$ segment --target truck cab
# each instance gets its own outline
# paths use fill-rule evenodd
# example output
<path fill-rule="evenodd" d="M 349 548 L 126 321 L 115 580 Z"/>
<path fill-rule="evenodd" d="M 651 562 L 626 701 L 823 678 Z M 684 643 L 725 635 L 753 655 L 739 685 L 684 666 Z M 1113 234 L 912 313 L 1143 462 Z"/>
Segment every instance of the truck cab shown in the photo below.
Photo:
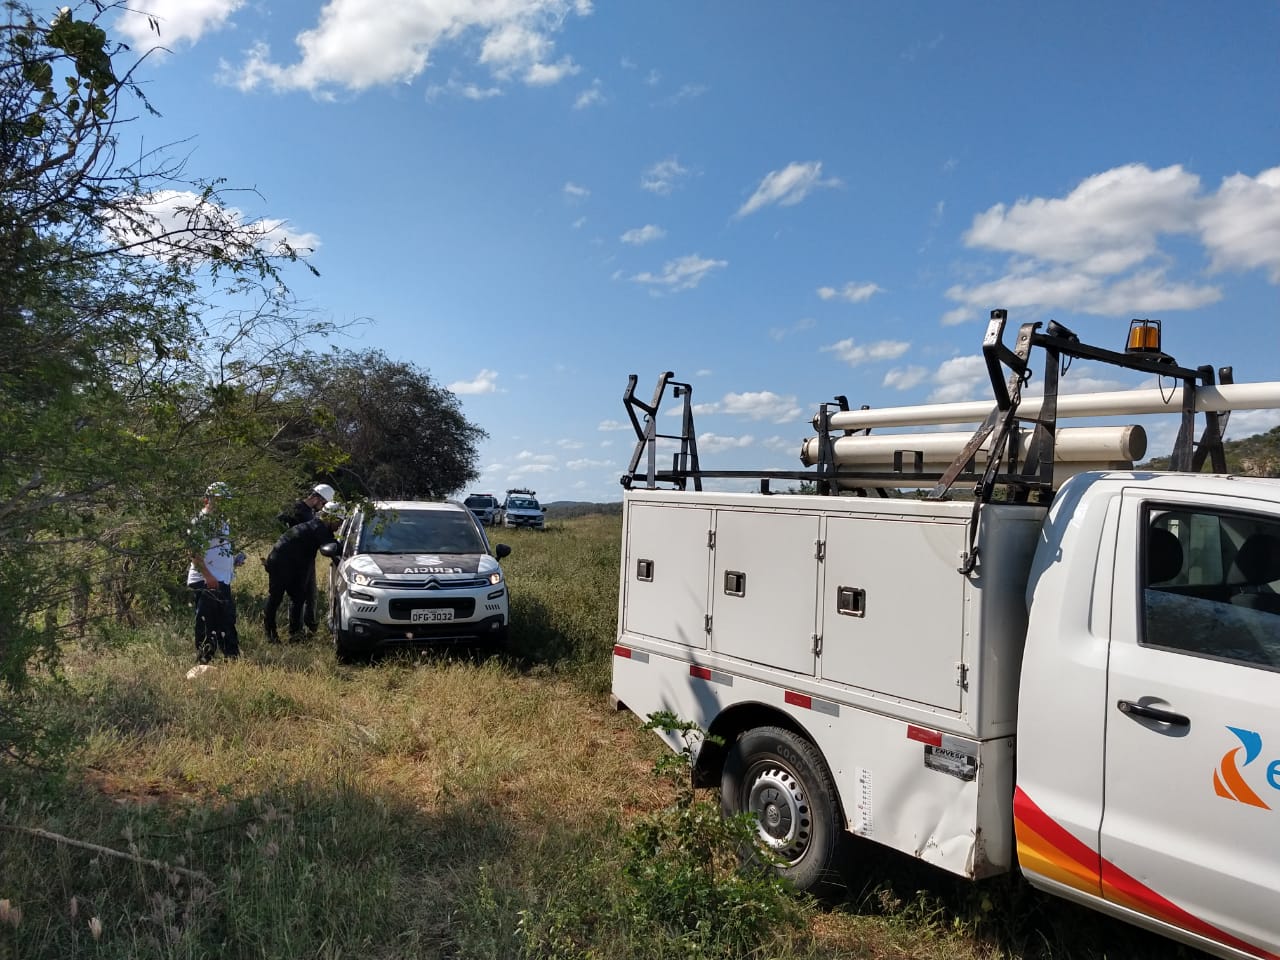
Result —
<path fill-rule="evenodd" d="M 1280 901 L 1280 607 L 1280 480 L 1135 473 L 1074 478 L 1064 486 L 1047 519 L 1028 583 L 1029 620 L 1022 665 L 1017 739 L 1019 762 L 1014 807 L 1018 862 L 1032 884 L 1227 956 L 1265 956 L 1280 952 L 1274 905 Z"/>

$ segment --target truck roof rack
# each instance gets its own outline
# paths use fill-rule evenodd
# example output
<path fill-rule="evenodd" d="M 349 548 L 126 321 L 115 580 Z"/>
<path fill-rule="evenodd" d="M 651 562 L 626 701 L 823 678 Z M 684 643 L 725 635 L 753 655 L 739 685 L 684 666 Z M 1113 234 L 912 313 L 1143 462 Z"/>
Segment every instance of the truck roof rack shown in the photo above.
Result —
<path fill-rule="evenodd" d="M 621 484 L 627 489 L 669 484 L 675 489 L 701 490 L 704 478 L 758 479 L 761 492 L 769 493 L 771 480 L 810 483 L 818 494 L 873 493 L 884 496 L 898 487 L 928 487 L 928 499 L 947 499 L 956 483 L 970 483 L 977 503 L 989 502 L 1000 489 L 1009 502 L 1047 502 L 1064 476 L 1082 469 L 1128 469 L 1146 453 L 1143 428 L 1087 428 L 1063 435 L 1058 428 L 1059 418 L 1121 416 L 1176 411 L 1182 419 L 1171 459 L 1172 470 L 1199 472 L 1208 461 L 1215 472 L 1226 472 L 1222 438 L 1230 410 L 1280 407 L 1280 383 L 1233 385 L 1232 368 L 1184 368 L 1159 349 L 1159 321 L 1132 321 L 1129 348 L 1123 352 L 1090 346 L 1057 321 L 1022 323 L 1012 349 L 1002 343 L 1008 311 L 993 309 L 981 347 L 995 402 L 852 410 L 843 395 L 821 404 L 813 419 L 816 435 L 805 442 L 800 456 L 807 470 L 706 470 L 700 464 L 693 421 L 692 386 L 668 371 L 660 376 L 650 404 L 635 398 L 636 376 L 631 374 L 622 399 L 637 440 Z M 1059 379 L 1076 357 L 1178 380 L 1172 389 L 1059 396 Z M 880 426 L 914 426 L 982 421 L 970 436 L 949 434 L 954 450 L 937 443 L 937 435 L 913 433 L 868 436 Z M 680 433 L 659 433 L 656 418 L 668 387 L 682 404 Z M 1035 347 L 1044 351 L 1043 396 L 1024 399 L 1022 393 L 1032 377 L 1030 359 Z M 675 441 L 670 467 L 658 466 L 659 441 Z M 1205 413 L 1205 426 L 1198 440 L 1194 436 L 1196 412 Z"/>

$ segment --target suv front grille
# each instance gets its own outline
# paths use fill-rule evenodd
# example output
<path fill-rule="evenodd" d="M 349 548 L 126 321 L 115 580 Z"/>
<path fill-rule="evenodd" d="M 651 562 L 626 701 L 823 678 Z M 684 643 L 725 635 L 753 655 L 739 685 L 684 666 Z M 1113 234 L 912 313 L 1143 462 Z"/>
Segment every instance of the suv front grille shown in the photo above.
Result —
<path fill-rule="evenodd" d="M 475 589 L 486 587 L 490 583 L 487 577 L 472 578 L 441 581 L 435 578 L 429 578 L 425 580 L 403 580 L 377 579 L 372 581 L 371 586 L 385 589 L 402 590 Z"/>

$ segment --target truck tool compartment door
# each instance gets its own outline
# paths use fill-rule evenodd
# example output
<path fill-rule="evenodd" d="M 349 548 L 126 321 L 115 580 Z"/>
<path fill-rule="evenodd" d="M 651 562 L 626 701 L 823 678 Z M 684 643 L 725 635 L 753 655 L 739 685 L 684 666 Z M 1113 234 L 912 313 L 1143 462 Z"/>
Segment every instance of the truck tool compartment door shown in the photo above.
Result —
<path fill-rule="evenodd" d="M 812 515 L 722 509 L 717 511 L 712 585 L 711 589 L 712 647 L 716 652 L 804 674 L 813 674 L 819 517 Z"/>
<path fill-rule="evenodd" d="M 965 524 L 831 516 L 827 521 L 825 579 L 822 603 L 822 674 L 825 679 L 952 711 L 960 710 L 962 690 L 957 682 L 963 649 L 965 577 L 956 569 L 966 545 Z"/>
<path fill-rule="evenodd" d="M 634 502 L 628 504 L 627 538 L 623 576 L 624 592 L 621 614 L 623 631 L 673 641 L 696 648 L 706 648 L 707 581 L 710 555 L 707 545 L 713 517 L 710 510 Z"/>
<path fill-rule="evenodd" d="M 1106 713 L 1104 806 L 1100 842 L 1103 894 L 1118 904 L 1255 956 L 1280 954 L 1280 650 L 1280 518 L 1274 505 L 1219 498 L 1220 507 L 1206 506 L 1204 500 L 1129 490 L 1124 494 L 1114 580 Z"/>

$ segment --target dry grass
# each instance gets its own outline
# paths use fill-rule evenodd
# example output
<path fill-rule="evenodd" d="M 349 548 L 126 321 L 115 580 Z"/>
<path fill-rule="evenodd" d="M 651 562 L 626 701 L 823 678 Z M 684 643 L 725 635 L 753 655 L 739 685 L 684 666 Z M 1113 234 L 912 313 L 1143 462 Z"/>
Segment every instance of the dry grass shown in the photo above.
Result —
<path fill-rule="evenodd" d="M 185 619 L 151 626 L 125 646 L 68 648 L 60 709 L 75 722 L 84 740 L 70 777 L 61 781 L 0 767 L 0 822 L 57 833 L 198 872 L 207 882 L 15 832 L 0 835 L 0 957 L 505 957 L 550 955 L 623 958 L 686 956 L 634 926 L 604 922 L 626 912 L 617 900 L 619 838 L 631 819 L 667 804 L 671 790 L 649 773 L 661 743 L 631 716 L 610 711 L 605 695 L 616 611 L 618 518 L 592 517 L 494 537 L 514 546 L 508 569 L 516 627 L 510 654 L 490 659 L 447 653 L 392 659 L 364 668 L 339 668 L 323 641 L 268 648 L 255 618 L 262 587 L 251 569 L 239 586 L 244 657 L 189 682 L 183 677 L 193 658 Z M 1167 957 L 1178 948 L 1030 893 L 1019 884 L 979 888 L 863 846 L 858 848 L 858 877 L 848 902 L 807 907 L 808 931 L 769 946 L 776 957 L 944 958 Z M 537 925 L 541 953 L 530 953 L 529 929 Z"/>

